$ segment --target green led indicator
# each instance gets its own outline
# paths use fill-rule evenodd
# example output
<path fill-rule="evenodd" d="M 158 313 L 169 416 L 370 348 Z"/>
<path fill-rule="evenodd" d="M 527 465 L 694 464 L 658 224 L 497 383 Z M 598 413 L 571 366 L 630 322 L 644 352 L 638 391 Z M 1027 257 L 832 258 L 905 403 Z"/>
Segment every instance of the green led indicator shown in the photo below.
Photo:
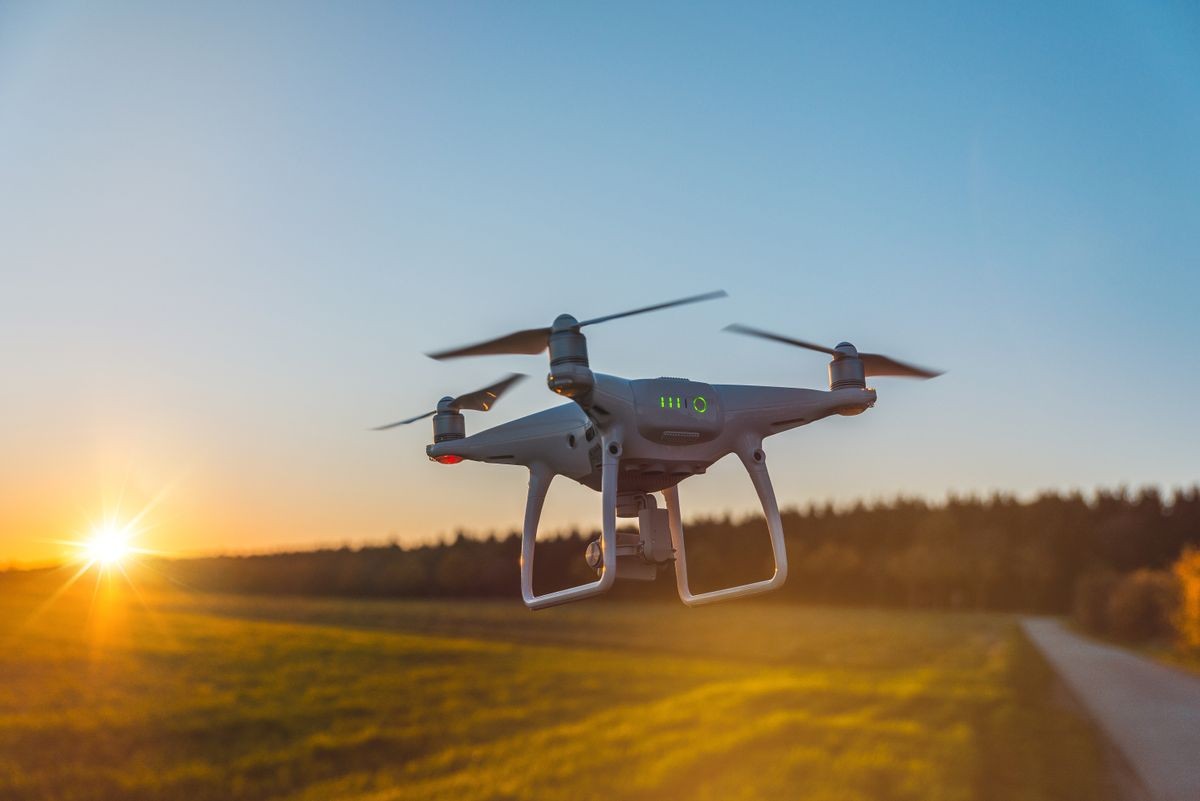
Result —
<path fill-rule="evenodd" d="M 689 408 L 701 414 L 707 412 L 708 408 L 707 400 L 702 396 L 698 396 L 694 398 L 685 398 L 681 396 L 672 396 L 660 395 L 659 400 L 660 408 L 667 409 L 676 409 L 681 410 Z"/>

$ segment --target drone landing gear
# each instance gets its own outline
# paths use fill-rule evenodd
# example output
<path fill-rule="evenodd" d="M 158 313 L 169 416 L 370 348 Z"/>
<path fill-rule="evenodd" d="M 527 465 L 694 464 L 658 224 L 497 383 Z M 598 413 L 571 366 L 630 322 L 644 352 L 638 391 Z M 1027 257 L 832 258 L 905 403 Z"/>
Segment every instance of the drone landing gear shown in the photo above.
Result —
<path fill-rule="evenodd" d="M 692 593 L 689 588 L 685 544 L 677 485 L 662 491 L 666 502 L 672 540 L 676 554 L 675 568 L 677 589 L 683 604 L 695 606 L 768 592 L 782 586 L 787 576 L 787 557 L 781 518 L 761 447 L 739 449 L 738 454 L 747 470 L 762 505 L 768 528 L 776 571 L 771 578 L 756 582 L 702 593 Z"/>
<path fill-rule="evenodd" d="M 622 448 L 618 441 L 602 438 L 602 474 L 601 485 L 602 507 L 602 533 L 600 541 L 600 574 L 596 581 L 540 595 L 535 594 L 533 588 L 533 567 L 538 525 L 547 492 L 555 474 L 545 463 L 535 463 L 530 468 L 530 477 L 523 531 L 520 563 L 522 595 L 526 606 L 535 610 L 563 604 L 599 595 L 610 589 L 616 578 L 617 547 L 616 520 L 618 468 Z"/>
<path fill-rule="evenodd" d="M 662 491 L 667 509 L 659 509 L 653 496 L 644 492 L 617 494 L 617 476 L 622 449 L 618 441 L 605 439 L 602 443 L 602 533 L 599 539 L 589 544 L 585 554 L 588 564 L 599 573 L 596 581 L 538 596 L 533 593 L 533 564 L 537 529 L 546 494 L 555 474 L 549 467 L 538 463 L 530 468 L 530 483 L 522 538 L 521 579 L 523 599 L 530 609 L 539 609 L 584 599 L 606 592 L 617 579 L 654 580 L 660 565 L 674 560 L 677 587 L 681 600 L 689 607 L 763 593 L 781 587 L 787 577 L 787 561 L 781 517 L 759 442 L 748 443 L 737 451 L 751 479 L 761 503 L 767 523 L 775 565 L 775 572 L 769 579 L 702 593 L 692 593 L 689 585 L 684 534 L 682 525 L 678 489 L 675 485 Z M 617 516 L 624 518 L 639 518 L 639 533 L 616 533 Z"/>

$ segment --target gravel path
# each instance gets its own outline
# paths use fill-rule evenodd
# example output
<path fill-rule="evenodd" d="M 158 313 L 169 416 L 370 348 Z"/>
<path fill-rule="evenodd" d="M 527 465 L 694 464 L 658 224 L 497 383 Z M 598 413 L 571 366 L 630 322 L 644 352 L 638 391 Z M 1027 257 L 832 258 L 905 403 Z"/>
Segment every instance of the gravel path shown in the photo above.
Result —
<path fill-rule="evenodd" d="M 1152 801 L 1200 801 L 1200 677 L 1153 662 L 1118 647 L 1102 644 L 1073 633 L 1056 620 L 1029 617 L 1022 621 L 1023 628 L 1130 766 Z"/>

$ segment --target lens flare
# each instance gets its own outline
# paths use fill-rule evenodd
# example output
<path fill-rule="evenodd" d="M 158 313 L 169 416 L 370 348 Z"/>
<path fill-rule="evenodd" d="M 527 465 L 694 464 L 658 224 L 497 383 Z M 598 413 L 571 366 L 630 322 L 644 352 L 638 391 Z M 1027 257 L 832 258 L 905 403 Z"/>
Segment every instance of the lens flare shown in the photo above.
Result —
<path fill-rule="evenodd" d="M 130 535 L 127 529 L 115 524 L 109 523 L 99 526 L 92 531 L 90 537 L 83 544 L 83 550 L 88 560 L 103 567 L 120 566 L 121 562 L 133 552 L 130 542 Z"/>

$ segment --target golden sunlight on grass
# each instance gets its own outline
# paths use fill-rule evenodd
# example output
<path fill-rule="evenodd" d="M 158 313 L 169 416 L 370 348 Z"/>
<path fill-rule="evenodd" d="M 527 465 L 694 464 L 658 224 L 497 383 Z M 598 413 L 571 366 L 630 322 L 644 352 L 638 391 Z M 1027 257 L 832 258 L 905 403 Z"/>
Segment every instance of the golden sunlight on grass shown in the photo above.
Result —
<path fill-rule="evenodd" d="M 345 801 L 647 801 L 651 799 L 734 801 L 786 798 L 814 801 L 1095 801 L 1103 798 L 1101 750 L 1088 725 L 1058 702 L 1051 672 L 1007 615 L 911 613 L 744 604 L 690 611 L 676 605 L 597 603 L 532 616 L 517 601 L 358 601 L 200 595 L 140 576 L 140 599 L 116 570 L 97 575 L 98 592 L 82 582 L 31 625 L 21 625 L 57 578 L 51 575 L 0 576 L 0 580 L 0 798 L 227 801 Z"/>

